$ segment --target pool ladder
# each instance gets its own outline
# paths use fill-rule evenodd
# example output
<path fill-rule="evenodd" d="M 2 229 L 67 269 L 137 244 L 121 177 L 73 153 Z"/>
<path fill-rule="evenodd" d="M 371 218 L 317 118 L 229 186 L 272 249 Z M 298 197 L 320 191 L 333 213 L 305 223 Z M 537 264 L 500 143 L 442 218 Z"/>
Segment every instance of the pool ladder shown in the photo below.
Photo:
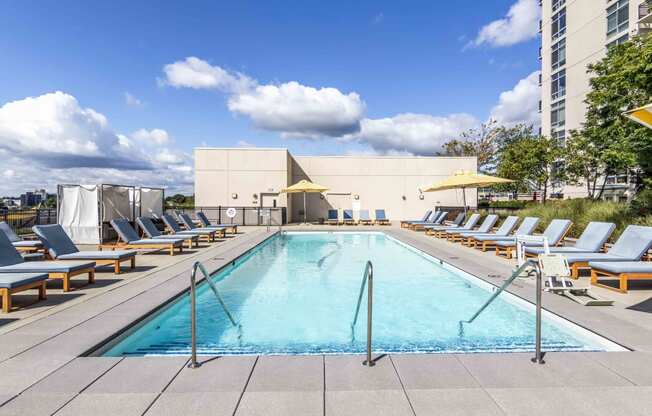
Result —
<path fill-rule="evenodd" d="M 365 286 L 367 286 L 367 344 L 366 359 L 362 364 L 372 368 L 375 364 L 371 357 L 372 337 L 372 320 L 373 298 L 373 265 L 371 261 L 367 261 L 364 272 L 354 317 L 351 325 L 352 337 L 353 341 L 355 338 L 355 326 L 357 322 L 363 294 L 364 292 Z"/>
<path fill-rule="evenodd" d="M 464 332 L 464 324 L 470 324 L 517 278 L 525 271 L 529 268 L 533 269 L 528 271 L 528 275 L 534 272 L 536 280 L 536 323 L 535 346 L 535 357 L 531 360 L 544 365 L 543 355 L 541 351 L 541 320 L 542 310 L 541 299 L 542 293 L 541 270 L 538 262 L 531 260 L 527 260 L 513 272 L 513 274 L 496 290 L 490 297 L 475 313 L 470 319 L 459 321 L 459 337 L 463 336 Z"/>
<path fill-rule="evenodd" d="M 201 262 L 198 261 L 193 264 L 190 280 L 191 322 L 191 359 L 188 365 L 189 368 L 197 368 L 201 365 L 197 360 L 196 319 L 196 278 L 197 270 L 200 270 L 204 276 L 205 280 L 218 301 L 229 320 L 234 327 L 241 331 L 241 325 L 236 322 L 223 300 L 215 284 L 210 277 L 210 275 Z"/>

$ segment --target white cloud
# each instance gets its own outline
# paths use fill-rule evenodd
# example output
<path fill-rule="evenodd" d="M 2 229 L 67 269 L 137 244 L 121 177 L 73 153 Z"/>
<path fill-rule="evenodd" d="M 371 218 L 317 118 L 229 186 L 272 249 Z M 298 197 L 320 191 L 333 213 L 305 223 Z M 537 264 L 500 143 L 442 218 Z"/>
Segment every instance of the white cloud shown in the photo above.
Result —
<path fill-rule="evenodd" d="M 106 117 L 94 110 L 80 106 L 76 98 L 63 92 L 55 92 L 6 103 L 0 107 L 0 154 L 2 158 L 2 176 L 11 180 L 0 181 L 0 194 L 17 194 L 31 188 L 44 188 L 53 191 L 57 183 L 94 183 L 103 182 L 162 186 L 187 190 L 192 189 L 192 172 L 190 156 L 161 145 L 170 143 L 169 135 L 162 129 L 140 130 L 131 137 L 113 132 Z"/>
<path fill-rule="evenodd" d="M 226 70 L 195 57 L 189 57 L 184 60 L 164 66 L 165 79 L 160 82 L 164 85 L 201 89 L 209 89 L 221 91 L 229 95 L 228 104 L 229 111 L 249 117 L 257 128 L 281 133 L 286 137 L 316 138 L 326 136 L 336 137 L 359 130 L 359 122 L 363 115 L 365 106 L 357 93 L 343 93 L 337 89 L 328 87 L 316 88 L 303 85 L 295 81 L 285 83 L 260 85 L 253 79 L 243 74 Z"/>
<path fill-rule="evenodd" d="M 466 46 L 479 46 L 485 44 L 494 47 L 500 47 L 509 46 L 535 38 L 538 34 L 540 14 L 540 7 L 537 0 L 517 0 L 517 2 L 510 7 L 506 17 L 493 21 L 481 28 L 475 40 Z"/>
<path fill-rule="evenodd" d="M 165 79 L 161 83 L 179 88 L 183 87 L 197 89 L 216 89 L 228 93 L 235 93 L 248 90 L 252 88 L 256 85 L 256 81 L 241 73 L 228 71 L 218 66 L 213 66 L 205 61 L 195 57 L 188 57 L 184 60 L 175 62 L 164 66 Z"/>
<path fill-rule="evenodd" d="M 133 108 L 140 108 L 144 106 L 144 102 L 143 102 L 139 99 L 130 93 L 125 91 L 124 96 L 126 105 Z"/>
<path fill-rule="evenodd" d="M 239 147 L 246 147 L 244 148 L 251 147 L 256 147 L 256 145 L 249 142 L 245 140 L 240 140 L 235 144 Z"/>
<path fill-rule="evenodd" d="M 541 93 L 539 85 L 539 77 L 540 71 L 535 71 L 517 83 L 512 90 L 501 92 L 498 104 L 491 109 L 491 117 L 501 124 L 508 125 L 512 125 L 520 123 L 531 124 L 536 126 L 540 125 L 540 115 L 538 111 L 538 105 Z"/>
<path fill-rule="evenodd" d="M 170 140 L 168 133 L 164 130 L 155 128 L 150 130 L 144 129 L 140 129 L 132 133 L 131 137 L 136 140 L 146 143 L 151 143 L 161 145 L 168 143 Z"/>
<path fill-rule="evenodd" d="M 359 122 L 364 112 L 364 104 L 357 93 L 344 94 L 335 88 L 316 88 L 308 87 L 293 81 L 278 85 L 262 85 L 249 92 L 234 95 L 229 98 L 228 106 L 231 111 L 249 116 L 257 128 L 280 132 L 287 135 L 308 137 L 329 136 L 335 137 L 357 131 L 359 127 Z"/>
<path fill-rule="evenodd" d="M 451 139 L 458 138 L 461 133 L 473 127 L 477 126 L 478 122 L 474 117 L 468 114 L 453 114 L 441 117 L 424 114 L 403 113 L 393 117 L 377 119 L 362 119 L 361 124 L 361 129 L 359 133 L 344 136 L 344 140 L 354 140 L 369 145 L 376 151 L 380 153 L 431 155 L 441 150 L 443 144 Z"/>

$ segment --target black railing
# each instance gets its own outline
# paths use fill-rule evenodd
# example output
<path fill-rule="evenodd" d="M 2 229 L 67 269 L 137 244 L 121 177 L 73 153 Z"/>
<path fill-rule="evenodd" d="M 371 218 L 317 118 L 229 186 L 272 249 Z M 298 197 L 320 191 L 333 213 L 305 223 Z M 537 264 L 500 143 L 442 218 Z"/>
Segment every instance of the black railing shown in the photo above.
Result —
<path fill-rule="evenodd" d="M 175 208 L 166 208 L 167 212 L 179 211 L 184 213 L 188 213 L 191 217 L 195 217 L 195 211 L 202 211 L 212 223 L 219 224 L 231 224 L 243 226 L 264 225 L 268 225 L 268 215 L 271 216 L 271 224 L 287 224 L 287 215 L 285 207 L 239 207 L 217 206 L 215 207 Z M 232 219 L 227 215 L 227 211 L 231 208 L 235 209 L 235 215 Z"/>
<path fill-rule="evenodd" d="M 5 221 L 18 234 L 31 234 L 32 232 L 31 228 L 35 225 L 57 224 L 57 212 L 56 208 L 22 208 L 16 209 L 0 208 L 0 221 Z"/>

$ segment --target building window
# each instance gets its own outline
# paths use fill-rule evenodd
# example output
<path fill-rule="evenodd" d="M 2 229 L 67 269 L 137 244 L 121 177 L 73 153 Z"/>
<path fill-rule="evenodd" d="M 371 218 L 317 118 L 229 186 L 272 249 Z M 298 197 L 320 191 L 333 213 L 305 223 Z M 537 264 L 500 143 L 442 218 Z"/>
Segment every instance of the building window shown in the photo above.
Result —
<path fill-rule="evenodd" d="M 552 0 L 552 10 L 553 12 L 557 11 L 560 7 L 564 6 L 566 2 L 566 0 Z"/>
<path fill-rule="evenodd" d="M 566 63 L 566 50 L 565 39 L 561 39 L 559 42 L 555 43 L 552 47 L 552 70 L 558 69 Z"/>
<path fill-rule="evenodd" d="M 551 120 L 551 127 L 550 129 L 552 138 L 559 140 L 562 145 L 565 140 L 565 100 L 562 100 L 551 105 L 551 112 L 550 116 Z"/>
<path fill-rule="evenodd" d="M 607 9 L 607 37 L 625 30 L 629 28 L 629 0 L 619 0 Z"/>
<path fill-rule="evenodd" d="M 564 96 L 566 87 L 566 78 L 565 69 L 563 69 L 552 75 L 551 80 L 551 99 L 554 100 L 558 99 Z"/>
<path fill-rule="evenodd" d="M 625 34 L 619 38 L 607 44 L 607 49 L 611 49 L 612 47 L 620 45 L 628 41 L 629 39 L 629 34 Z"/>
<path fill-rule="evenodd" d="M 552 22 L 552 39 L 553 41 L 564 35 L 566 30 L 566 12 L 565 8 L 560 10 L 560 11 L 553 15 Z"/>

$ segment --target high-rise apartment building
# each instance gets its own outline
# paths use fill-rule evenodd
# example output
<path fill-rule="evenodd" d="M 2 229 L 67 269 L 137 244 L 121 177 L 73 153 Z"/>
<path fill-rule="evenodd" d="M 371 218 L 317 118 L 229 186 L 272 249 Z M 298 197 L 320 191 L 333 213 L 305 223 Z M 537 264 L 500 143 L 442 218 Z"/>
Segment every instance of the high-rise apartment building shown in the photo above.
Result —
<path fill-rule="evenodd" d="M 632 37 L 652 30 L 652 1 L 646 0 L 541 0 L 542 12 L 541 30 L 542 42 L 540 52 L 541 68 L 541 133 L 546 136 L 554 137 L 564 140 L 572 129 L 579 129 L 585 120 L 586 106 L 584 101 L 589 90 L 590 74 L 587 73 L 587 65 L 597 61 L 604 57 L 609 47 L 626 41 Z M 607 179 L 610 187 L 604 197 L 621 198 L 628 187 L 626 174 Z M 563 193 L 564 198 L 569 198 L 586 196 L 585 186 L 564 186 L 554 191 Z"/>

